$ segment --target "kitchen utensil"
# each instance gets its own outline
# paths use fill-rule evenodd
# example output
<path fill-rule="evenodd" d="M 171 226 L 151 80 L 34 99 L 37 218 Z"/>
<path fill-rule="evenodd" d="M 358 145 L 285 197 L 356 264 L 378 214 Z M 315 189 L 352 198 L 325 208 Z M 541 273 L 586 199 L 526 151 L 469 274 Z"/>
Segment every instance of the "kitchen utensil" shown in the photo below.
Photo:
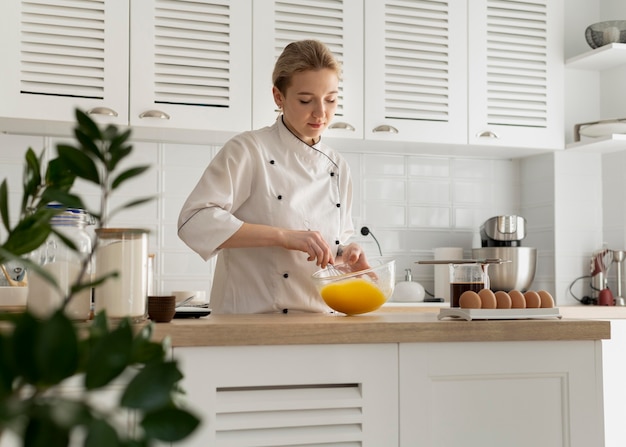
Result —
<path fill-rule="evenodd" d="M 577 142 L 581 141 L 581 136 L 595 138 L 613 135 L 614 134 L 622 134 L 626 133 L 626 118 L 619 118 L 617 119 L 609 119 L 589 122 L 579 123 L 574 126 L 574 141 Z"/>
<path fill-rule="evenodd" d="M 459 300 L 463 292 L 470 290 L 478 293 L 485 288 L 489 288 L 490 281 L 487 272 L 490 263 L 459 263 L 461 264 L 450 263 L 450 307 L 459 307 Z"/>
<path fill-rule="evenodd" d="M 473 264 L 500 264 L 510 262 L 512 261 L 504 259 L 498 258 L 481 258 L 479 259 L 461 259 L 439 260 L 426 260 L 416 261 L 417 264 Z"/>
<path fill-rule="evenodd" d="M 494 291 L 509 291 L 513 290 L 526 291 L 530 286 L 534 279 L 537 261 L 537 252 L 536 248 L 514 246 L 516 247 L 504 247 L 485 247 L 472 249 L 472 254 L 474 257 L 499 258 L 503 260 L 501 264 L 492 265 L 489 270 L 490 288 Z"/>
<path fill-rule="evenodd" d="M 326 268 L 313 273 L 312 279 L 325 303 L 334 310 L 349 315 L 355 315 L 373 311 L 381 307 L 391 296 L 394 290 L 395 280 L 395 260 L 388 258 L 376 258 L 369 261 L 371 268 L 354 272 L 352 267 L 346 264 L 340 264 L 331 269 Z M 340 274 L 335 274 L 338 269 Z"/>
<path fill-rule="evenodd" d="M 150 319 L 155 322 L 168 322 L 172 320 L 176 312 L 176 297 L 172 294 L 167 296 L 148 296 L 148 315 Z"/>
<path fill-rule="evenodd" d="M 613 20 L 595 23 L 587 27 L 585 31 L 585 38 L 590 47 L 594 49 L 611 43 L 626 43 L 626 20 Z"/>
<path fill-rule="evenodd" d="M 602 290 L 607 289 L 608 271 L 613 258 L 613 251 L 604 248 L 596 251 L 592 254 L 590 267 L 591 279 L 590 283 L 591 289 L 591 297 L 597 301 Z"/>
<path fill-rule="evenodd" d="M 626 251 L 620 250 L 613 250 L 613 261 L 616 265 L 616 289 L 617 295 L 615 298 L 615 306 L 626 306 L 626 301 L 622 294 L 622 275 L 621 277 L 622 269 L 622 263 L 626 256 Z"/>
<path fill-rule="evenodd" d="M 526 234 L 526 221 L 523 217 L 515 215 L 503 215 L 499 216 L 495 216 L 489 219 L 482 224 L 479 231 L 480 233 L 482 247 L 501 246 L 517 246 L 521 245 L 521 240 L 525 238 Z"/>
<path fill-rule="evenodd" d="M 434 298 L 441 298 L 445 302 L 450 302 L 450 276 L 448 263 L 445 264 L 434 265 L 433 269 L 434 279 Z M 433 251 L 434 260 L 438 261 L 440 260 L 463 259 L 464 256 L 462 247 L 435 247 Z"/>

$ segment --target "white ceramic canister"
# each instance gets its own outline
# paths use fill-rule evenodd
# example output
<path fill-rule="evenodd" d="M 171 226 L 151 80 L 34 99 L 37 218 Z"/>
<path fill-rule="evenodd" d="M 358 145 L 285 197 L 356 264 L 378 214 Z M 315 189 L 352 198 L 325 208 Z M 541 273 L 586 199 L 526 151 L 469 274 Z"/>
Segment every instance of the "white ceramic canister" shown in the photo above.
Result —
<path fill-rule="evenodd" d="M 88 213 L 79 209 L 68 209 L 53 217 L 50 223 L 55 230 L 70 240 L 76 246 L 76 250 L 69 248 L 56 234 L 51 233 L 46 242 L 30 255 L 32 261 L 38 263 L 56 282 L 58 289 L 34 270 L 29 271 L 27 275 L 28 287 L 27 308 L 34 315 L 41 318 L 46 318 L 61 306 L 68 295 L 72 286 L 77 283 L 84 261 L 91 255 L 92 239 L 86 228 L 92 221 Z M 71 319 L 81 321 L 89 319 L 91 300 L 91 287 L 75 293 L 65 307 L 65 314 Z M 91 265 L 88 264 L 82 279 L 88 283 L 91 279 Z"/>
<path fill-rule="evenodd" d="M 120 319 L 128 317 L 135 323 L 143 321 L 147 318 L 148 272 L 148 231 L 143 229 L 127 228 L 104 228 L 96 230 L 98 241 L 95 259 L 95 276 L 96 280 L 117 271 L 117 276 L 109 278 L 95 288 L 94 293 L 95 310 L 96 314 L 104 310 L 110 319 Z"/>

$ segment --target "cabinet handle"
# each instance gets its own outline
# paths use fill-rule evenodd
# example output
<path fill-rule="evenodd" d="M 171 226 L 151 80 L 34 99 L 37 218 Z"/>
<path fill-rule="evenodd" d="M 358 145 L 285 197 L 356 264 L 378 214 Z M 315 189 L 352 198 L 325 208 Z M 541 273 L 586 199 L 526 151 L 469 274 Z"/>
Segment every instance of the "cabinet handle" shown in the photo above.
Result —
<path fill-rule="evenodd" d="M 497 139 L 499 138 L 498 135 L 491 131 L 484 131 L 479 133 L 478 134 L 477 132 L 476 137 L 481 138 L 488 138 Z"/>
<path fill-rule="evenodd" d="M 153 118 L 164 119 L 169 120 L 171 116 L 164 112 L 157 110 L 147 110 L 149 111 L 142 112 L 139 116 L 139 118 Z"/>
<path fill-rule="evenodd" d="M 397 129 L 397 128 L 394 127 L 389 125 L 382 125 L 375 127 L 372 131 L 373 133 L 382 132 L 392 133 L 396 134 L 399 133 Z"/>
<path fill-rule="evenodd" d="M 89 115 L 101 115 L 117 117 L 118 113 L 114 110 L 107 107 L 96 107 L 87 111 L 88 116 Z"/>
<path fill-rule="evenodd" d="M 337 123 L 332 123 L 329 127 L 329 129 L 338 129 L 350 131 L 355 131 L 355 129 L 351 124 L 343 122 L 335 122 Z"/>

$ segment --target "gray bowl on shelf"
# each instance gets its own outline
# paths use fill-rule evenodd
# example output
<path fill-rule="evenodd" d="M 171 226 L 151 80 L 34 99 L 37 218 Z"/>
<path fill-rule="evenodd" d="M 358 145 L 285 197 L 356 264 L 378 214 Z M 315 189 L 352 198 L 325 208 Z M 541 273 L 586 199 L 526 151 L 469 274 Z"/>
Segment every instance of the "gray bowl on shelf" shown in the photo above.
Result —
<path fill-rule="evenodd" d="M 590 47 L 594 49 L 612 43 L 626 43 L 626 20 L 614 20 L 595 23 L 587 27 L 585 31 L 585 37 Z"/>

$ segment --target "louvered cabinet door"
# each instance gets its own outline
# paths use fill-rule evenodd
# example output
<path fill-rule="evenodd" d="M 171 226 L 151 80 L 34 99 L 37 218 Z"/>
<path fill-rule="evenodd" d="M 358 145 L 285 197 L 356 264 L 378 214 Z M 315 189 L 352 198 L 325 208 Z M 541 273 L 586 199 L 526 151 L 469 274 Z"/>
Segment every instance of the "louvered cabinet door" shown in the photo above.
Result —
<path fill-rule="evenodd" d="M 79 0 L 21 0 L 11 0 L 0 3 L 0 105 L 0 117 L 3 131 L 7 120 L 33 120 L 32 126 L 22 129 L 35 133 L 47 132 L 46 126 L 61 122 L 68 123 L 68 130 L 75 121 L 74 108 L 79 107 L 86 111 L 98 108 L 102 121 L 123 124 L 128 122 L 127 102 L 128 92 L 128 7 L 127 2 Z"/>
<path fill-rule="evenodd" d="M 363 2 L 359 0 L 307 0 L 303 1 L 253 0 L 253 93 L 253 127 L 258 128 L 270 125 L 274 122 L 278 114 L 272 95 L 272 74 L 275 62 L 286 45 L 293 41 L 308 39 L 316 39 L 326 44 L 342 65 L 342 76 L 339 85 L 338 107 L 333 121 L 324 136 L 348 138 L 363 138 Z"/>
<path fill-rule="evenodd" d="M 375 140 L 392 140 L 431 143 L 452 143 L 465 144 L 467 140 L 467 101 L 466 0 L 385 0 L 387 1 L 365 1 L 365 138 Z"/>
<path fill-rule="evenodd" d="M 469 123 L 469 144 L 555 149 L 564 149 L 564 114 L 563 105 L 564 77 L 563 44 L 563 0 L 532 0 L 521 2 L 497 0 L 472 0 L 469 10 Z"/>
<path fill-rule="evenodd" d="M 301 446 L 332 446 L 389 447 L 398 446 L 399 429 L 398 424 L 398 344 L 353 344 L 349 345 L 303 345 L 208 347 L 174 348 L 174 355 L 180 363 L 184 377 L 181 387 L 185 390 L 188 403 L 202 418 L 202 425 L 191 438 L 175 445 L 188 447 Z"/>
<path fill-rule="evenodd" d="M 131 1 L 130 125 L 136 127 L 175 129 L 212 130 L 237 132 L 250 130 L 251 126 L 251 20 L 251 0 L 201 0 L 192 2 L 161 0 Z"/>

